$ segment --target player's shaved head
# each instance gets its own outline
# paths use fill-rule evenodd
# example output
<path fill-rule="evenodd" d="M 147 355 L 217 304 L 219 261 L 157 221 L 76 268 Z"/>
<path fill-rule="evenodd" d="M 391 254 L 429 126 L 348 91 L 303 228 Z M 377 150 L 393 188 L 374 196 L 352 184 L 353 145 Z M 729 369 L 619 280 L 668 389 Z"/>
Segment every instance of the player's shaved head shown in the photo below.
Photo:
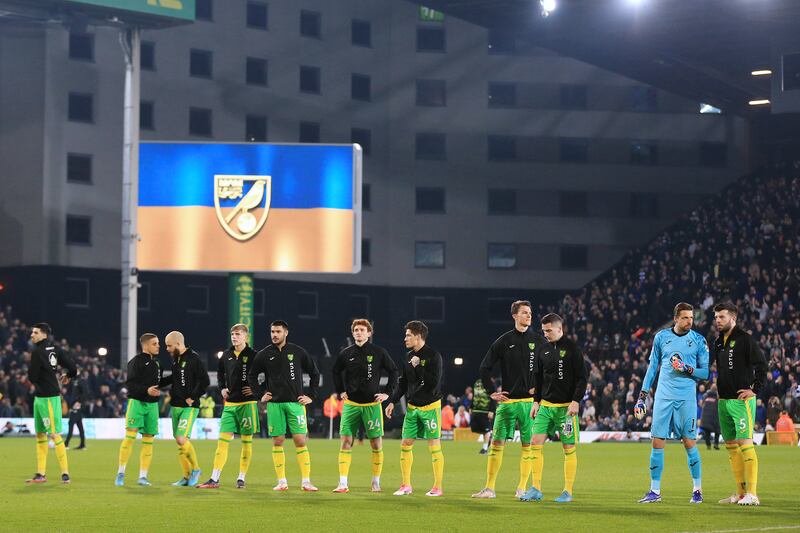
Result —
<path fill-rule="evenodd" d="M 172 342 L 183 345 L 185 341 L 185 337 L 181 332 L 177 331 L 172 331 L 167 334 L 164 341 L 168 343 Z"/>

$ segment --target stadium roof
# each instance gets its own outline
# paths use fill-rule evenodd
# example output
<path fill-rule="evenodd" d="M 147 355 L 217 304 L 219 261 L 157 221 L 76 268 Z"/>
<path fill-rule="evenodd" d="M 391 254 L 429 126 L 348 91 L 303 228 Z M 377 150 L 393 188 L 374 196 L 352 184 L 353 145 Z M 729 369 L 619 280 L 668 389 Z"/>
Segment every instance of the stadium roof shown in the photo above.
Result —
<path fill-rule="evenodd" d="M 770 68 L 773 43 L 795 40 L 800 32 L 800 0 L 555 0 L 555 9 L 547 16 L 542 16 L 542 5 L 539 0 L 414 0 L 419 4 L 560 53 L 692 99 L 719 107 L 724 111 L 744 115 L 757 112 L 747 103 L 753 99 L 770 98 L 770 76 L 752 77 L 751 71 Z"/>

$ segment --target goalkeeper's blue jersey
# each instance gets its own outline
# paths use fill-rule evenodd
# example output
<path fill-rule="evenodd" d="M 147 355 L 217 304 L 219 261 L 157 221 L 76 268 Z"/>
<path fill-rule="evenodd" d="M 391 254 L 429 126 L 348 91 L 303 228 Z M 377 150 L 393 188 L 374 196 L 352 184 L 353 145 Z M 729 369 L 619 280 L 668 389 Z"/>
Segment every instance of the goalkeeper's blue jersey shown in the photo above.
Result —
<path fill-rule="evenodd" d="M 709 352 L 705 338 L 693 329 L 682 335 L 677 334 L 670 328 L 659 331 L 655 336 L 649 361 L 649 366 L 642 387 L 642 391 L 650 391 L 657 374 L 658 382 L 656 393 L 656 399 L 669 399 L 680 400 L 691 399 L 695 401 L 697 381 L 707 379 L 709 368 Z M 676 370 L 672 367 L 672 362 L 676 357 L 694 369 L 694 373 L 690 375 Z"/>

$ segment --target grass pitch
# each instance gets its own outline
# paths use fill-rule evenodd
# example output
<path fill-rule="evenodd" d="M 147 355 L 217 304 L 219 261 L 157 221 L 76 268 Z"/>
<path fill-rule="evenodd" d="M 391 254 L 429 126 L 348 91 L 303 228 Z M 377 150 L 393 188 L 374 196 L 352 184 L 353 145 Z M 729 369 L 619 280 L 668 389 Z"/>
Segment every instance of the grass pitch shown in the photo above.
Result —
<path fill-rule="evenodd" d="M 552 501 L 561 491 L 563 480 L 563 455 L 559 445 L 549 444 L 545 447 L 544 502 L 522 503 L 513 498 L 518 476 L 519 444 L 507 444 L 496 500 L 471 500 L 469 495 L 484 486 L 486 457 L 478 454 L 477 443 L 444 442 L 445 467 L 444 498 L 424 497 L 432 482 L 432 471 L 426 443 L 420 440 L 414 448 L 413 496 L 395 497 L 391 494 L 400 483 L 398 440 L 385 440 L 384 493 L 370 494 L 370 454 L 368 445 L 354 447 L 349 494 L 331 494 L 338 480 L 336 441 L 311 439 L 312 479 L 321 492 L 305 494 L 299 490 L 299 470 L 294 459 L 293 444 L 286 444 L 287 470 L 291 491 L 275 494 L 270 440 L 255 439 L 254 455 L 245 490 L 234 489 L 240 444 L 233 441 L 219 491 L 169 487 L 180 475 L 174 441 L 156 441 L 150 476 L 153 487 L 136 486 L 140 441 L 134 447 L 125 488 L 114 487 L 119 442 L 90 440 L 85 451 L 68 451 L 73 484 L 62 485 L 53 451 L 48 456 L 48 483 L 28 486 L 23 483 L 35 470 L 34 439 L 0 439 L 0 531 L 150 531 L 157 530 L 248 531 L 515 531 L 715 531 L 800 530 L 800 448 L 758 446 L 761 508 L 742 508 L 715 503 L 732 492 L 733 484 L 726 451 L 701 448 L 705 503 L 690 506 L 691 484 L 682 445 L 668 445 L 662 489 L 663 503 L 644 505 L 635 503 L 649 487 L 648 467 L 649 445 L 629 443 L 607 443 L 578 446 L 579 464 L 573 504 L 557 504 Z M 210 472 L 215 442 L 195 441 L 205 480 Z"/>

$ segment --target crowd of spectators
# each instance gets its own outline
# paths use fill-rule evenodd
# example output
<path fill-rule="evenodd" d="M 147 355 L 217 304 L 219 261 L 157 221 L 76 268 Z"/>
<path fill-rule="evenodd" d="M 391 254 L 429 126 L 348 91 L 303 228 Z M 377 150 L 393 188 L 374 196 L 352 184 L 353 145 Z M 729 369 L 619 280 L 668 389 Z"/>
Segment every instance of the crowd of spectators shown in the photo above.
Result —
<path fill-rule="evenodd" d="M 706 335 L 712 345 L 716 334 L 713 323 L 713 305 L 731 299 L 739 309 L 738 324 L 755 335 L 769 364 L 767 383 L 759 393 L 756 420 L 758 430 L 773 426 L 783 410 L 796 421 L 800 421 L 800 252 L 800 161 L 739 180 L 719 194 L 709 198 L 643 247 L 630 250 L 617 265 L 579 291 L 565 295 L 557 304 L 534 308 L 535 317 L 554 311 L 565 319 L 565 332 L 583 347 L 589 373 L 587 389 L 581 405 L 581 428 L 592 430 L 649 431 L 650 417 L 639 422 L 631 414 L 647 367 L 652 338 L 660 328 L 669 326 L 673 306 L 682 300 L 696 305 L 695 329 Z M 26 362 L 29 357 L 29 329 L 6 308 L 0 314 L 0 417 L 31 416 L 32 387 L 26 376 Z M 69 406 L 82 394 L 85 417 L 120 417 L 125 409 L 124 372 L 77 345 L 72 347 L 63 338 L 59 344 L 77 361 L 85 387 L 67 386 L 63 392 Z M 469 426 L 469 388 L 461 397 L 451 396 L 446 403 L 452 409 L 454 427 Z M 713 386 L 714 374 L 710 383 L 698 388 L 698 414 L 707 388 Z M 214 398 L 210 396 L 203 415 L 214 414 Z M 161 410 L 168 409 L 168 397 Z"/>

